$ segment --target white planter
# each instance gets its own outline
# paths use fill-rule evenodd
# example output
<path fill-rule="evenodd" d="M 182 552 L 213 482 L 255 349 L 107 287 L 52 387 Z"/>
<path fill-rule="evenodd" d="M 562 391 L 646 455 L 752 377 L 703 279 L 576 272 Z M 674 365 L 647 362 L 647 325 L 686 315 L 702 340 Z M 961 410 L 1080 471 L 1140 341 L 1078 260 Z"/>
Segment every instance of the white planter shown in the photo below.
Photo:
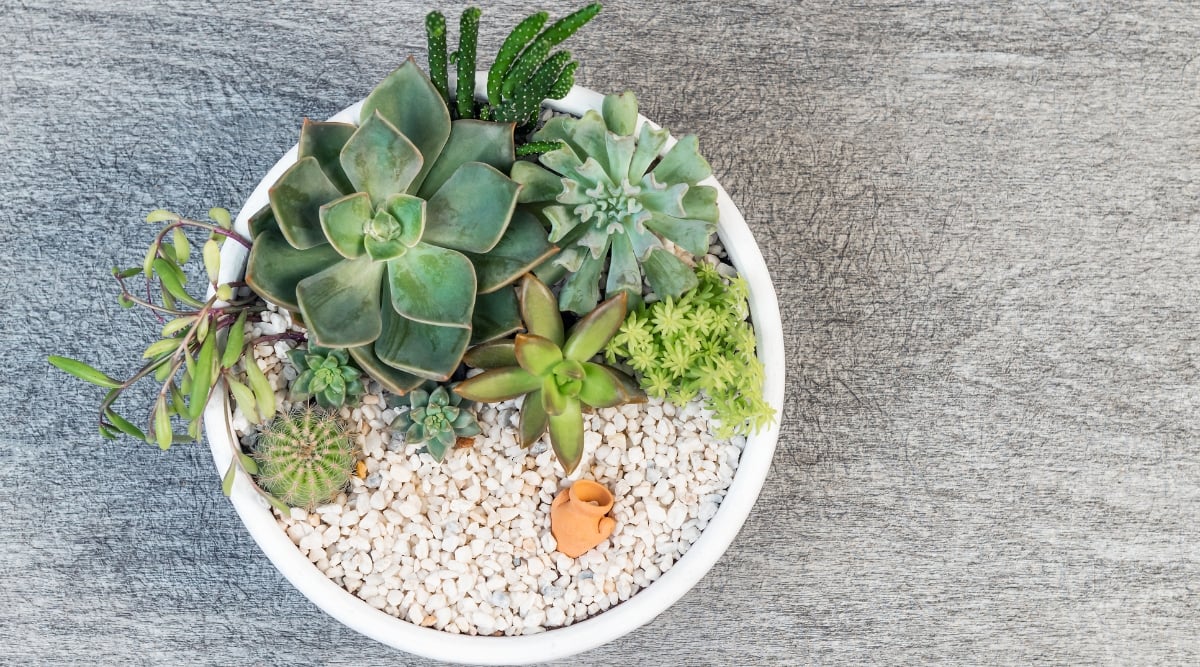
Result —
<path fill-rule="evenodd" d="M 720 219 L 718 232 L 731 261 L 749 284 L 751 313 L 758 340 L 758 353 L 765 365 L 765 399 L 777 410 L 776 423 L 748 439 L 733 481 L 717 513 L 691 548 L 661 577 L 626 601 L 590 619 L 543 633 L 512 637 L 466 636 L 420 627 L 375 609 L 328 579 L 289 539 L 266 504 L 241 475 L 236 479 L 230 499 L 249 532 L 267 556 L 294 586 L 320 608 L 354 630 L 397 649 L 438 660 L 478 664 L 523 664 L 557 659 L 588 650 L 622 636 L 651 621 L 695 586 L 732 543 L 754 504 L 769 469 L 778 436 L 783 407 L 785 354 L 777 299 L 764 260 L 740 211 L 712 176 L 703 183 L 717 188 Z M 205 430 L 219 476 L 227 470 L 236 438 L 232 429 L 229 397 L 222 391 L 205 407 Z M 298 159 L 295 146 L 264 177 L 237 215 L 235 229 L 248 237 L 247 217 L 268 203 L 268 188 Z M 603 95 L 576 85 L 566 98 L 549 103 L 556 110 L 581 115 L 589 109 L 600 110 Z M 239 280 L 248 254 L 240 244 L 224 243 L 220 281 Z M 357 123 L 361 102 L 337 114 L 329 120 Z M 477 94 L 483 94 L 486 72 L 477 79 Z"/>

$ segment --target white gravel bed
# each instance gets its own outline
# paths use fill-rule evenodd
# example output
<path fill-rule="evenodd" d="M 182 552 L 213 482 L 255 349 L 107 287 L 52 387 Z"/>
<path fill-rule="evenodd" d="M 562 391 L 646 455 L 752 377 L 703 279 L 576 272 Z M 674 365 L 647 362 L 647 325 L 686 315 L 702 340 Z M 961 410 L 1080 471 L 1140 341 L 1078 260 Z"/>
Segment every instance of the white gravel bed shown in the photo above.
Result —
<path fill-rule="evenodd" d="M 557 552 L 550 528 L 550 503 L 560 490 L 571 485 L 548 447 L 548 435 L 526 450 L 516 440 L 519 400 L 474 406 L 483 432 L 471 446 L 452 450 L 440 464 L 386 428 L 400 410 L 387 407 L 378 384 L 370 382 L 361 406 L 340 411 L 356 436 L 367 472 L 334 502 L 309 512 L 297 508 L 277 519 L 301 551 L 329 578 L 374 607 L 416 624 L 455 633 L 516 636 L 567 625 L 611 608 L 657 579 L 690 548 L 717 510 L 733 478 L 745 439 L 718 441 L 711 435 L 710 414 L 696 401 L 682 408 L 660 401 L 601 410 L 585 416 L 585 453 L 575 476 L 595 480 L 613 491 L 616 529 L 610 538 L 575 560 Z M 284 340 L 255 346 L 254 358 L 276 388 L 280 409 L 289 409 L 285 385 L 297 376 L 285 353 L 297 344 Z M 294 330 L 288 314 L 271 309 L 246 328 L 252 337 Z M 253 442 L 254 429 L 236 409 L 233 424 L 247 450 Z"/>

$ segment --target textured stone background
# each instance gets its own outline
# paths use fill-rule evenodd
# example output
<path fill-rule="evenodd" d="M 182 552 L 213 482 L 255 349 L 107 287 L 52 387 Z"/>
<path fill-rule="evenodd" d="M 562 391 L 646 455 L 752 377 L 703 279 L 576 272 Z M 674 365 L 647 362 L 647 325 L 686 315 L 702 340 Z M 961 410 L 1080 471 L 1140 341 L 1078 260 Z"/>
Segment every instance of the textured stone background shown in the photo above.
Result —
<path fill-rule="evenodd" d="M 780 294 L 789 349 L 787 416 L 771 475 L 740 539 L 695 590 L 653 623 L 572 663 L 721 665 L 889 662 L 1200 662 L 1200 337 L 1200 8 L 1183 2 L 1043 3 L 747 2 L 637 3 L 615 0 L 570 46 L 584 63 L 579 82 L 604 90 L 636 89 L 647 115 L 678 131 L 693 131 L 761 242 Z M 211 204 L 237 208 L 269 165 L 295 141 L 301 116 L 326 117 L 359 97 L 410 52 L 423 59 L 422 2 L 280 3 L 0 0 L 0 420 L 0 663 L 423 665 L 356 635 L 308 604 L 263 558 L 222 496 L 206 450 L 101 443 L 92 422 L 99 391 L 51 371 L 43 358 L 52 351 L 86 358 L 115 374 L 126 373 L 151 335 L 148 320 L 117 309 L 106 267 L 138 263 L 149 233 L 140 216 L 160 205 L 199 215 Z M 533 2 L 487 2 L 482 41 L 491 48 Z"/>

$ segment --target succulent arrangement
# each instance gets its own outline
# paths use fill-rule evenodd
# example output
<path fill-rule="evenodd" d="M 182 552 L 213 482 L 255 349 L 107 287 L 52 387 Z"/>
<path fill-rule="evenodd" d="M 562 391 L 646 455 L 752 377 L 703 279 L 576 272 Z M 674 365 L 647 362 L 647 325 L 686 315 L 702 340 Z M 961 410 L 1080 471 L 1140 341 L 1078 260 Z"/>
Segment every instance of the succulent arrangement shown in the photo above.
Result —
<path fill-rule="evenodd" d="M 437 461 L 442 461 L 448 451 L 456 445 L 458 438 L 468 438 L 480 434 L 481 430 L 474 416 L 458 394 L 447 391 L 445 387 L 439 385 L 430 392 L 419 388 L 408 393 L 408 409 L 400 413 L 390 424 L 393 431 L 404 434 L 406 444 L 425 444 L 425 451 Z"/>
<path fill-rule="evenodd" d="M 239 413 L 260 430 L 250 454 L 236 449 L 223 486 L 227 493 L 240 470 L 276 508 L 315 506 L 335 496 L 349 483 L 356 461 L 354 439 L 337 419 L 371 392 L 403 397 L 404 409 L 391 423 L 392 435 L 441 462 L 462 438 L 481 433 L 470 403 L 521 398 L 518 441 L 529 447 L 546 433 L 558 462 L 569 475 L 583 460 L 584 412 L 646 400 L 647 394 L 683 404 L 701 395 L 721 422 L 721 437 L 752 432 L 768 423 L 774 414 L 762 396 L 763 371 L 748 318 L 746 284 L 702 262 L 718 222 L 717 189 L 701 183 L 713 173 L 693 134 L 678 139 L 639 118 L 637 98 L 630 92 L 605 97 L 601 110 L 539 122 L 543 102 L 567 95 L 579 63 L 557 47 L 597 15 L 601 5 L 592 3 L 552 23 L 547 12 L 536 12 L 518 23 L 503 41 L 487 71 L 485 95 L 475 96 L 480 10 L 468 7 L 460 17 L 457 50 L 448 51 L 446 18 L 435 10 L 426 17 L 429 75 L 411 58 L 383 79 L 364 100 L 355 123 L 303 121 L 296 160 L 269 189 L 269 204 L 249 217 L 248 238 L 234 231 L 228 211 L 213 208 L 204 222 L 156 209 L 146 220 L 162 225 L 140 266 L 114 271 L 122 307 L 145 306 L 161 321 L 161 337 L 144 351 L 145 364 L 128 380 L 118 380 L 80 361 L 52 355 L 50 364 L 108 390 L 99 408 L 99 430 L 108 439 L 122 433 L 166 447 L 200 437 L 201 412 L 214 392 L 227 387 Z M 145 429 L 117 413 L 114 403 L 132 384 L 152 375 L 160 384 Z M 250 350 L 281 338 L 302 344 L 287 355 L 297 374 L 287 388 L 277 375 L 269 380 Z M 257 336 L 249 317 L 271 307 L 289 312 L 304 331 Z M 219 282 L 221 246 L 230 241 L 250 249 L 243 281 Z M 198 253 L 207 277 L 203 298 L 187 291 L 187 263 Z M 277 417 L 277 390 L 297 407 Z M 145 294 L 126 285 L 139 274 L 146 280 Z M 206 234 L 196 254 L 188 231 Z"/>
<path fill-rule="evenodd" d="M 607 266 L 606 297 L 625 292 L 633 305 L 641 302 L 643 274 L 658 297 L 677 297 L 697 284 L 690 266 L 667 246 L 667 241 L 690 255 L 704 255 L 717 222 L 716 189 L 697 184 L 711 175 L 711 167 L 698 151 L 697 136 L 688 134 L 660 157 L 670 135 L 644 122 L 638 131 L 637 101 L 633 93 L 605 96 L 601 114 L 591 110 L 581 118 L 558 116 L 532 135 L 535 140 L 560 142 L 560 147 L 540 155 L 537 163 L 517 162 L 512 169 L 512 178 L 524 186 L 518 200 L 550 225 L 550 241 L 564 247 L 551 263 L 538 269 L 539 276 L 551 283 L 567 275 L 558 300 L 562 308 L 579 314 L 593 309 L 599 300 L 601 271 Z"/>
<path fill-rule="evenodd" d="M 477 347 L 466 360 L 469 365 L 488 370 L 455 386 L 455 393 L 475 401 L 495 402 L 523 396 L 519 427 L 521 444 L 529 446 L 548 430 L 554 452 L 568 474 L 574 471 L 582 456 L 584 433 L 582 412 L 584 407 L 603 408 L 645 400 L 644 394 L 620 370 L 590 361 L 615 335 L 625 316 L 627 298 L 624 292 L 608 300 L 581 319 L 566 334 L 555 299 L 548 287 L 531 274 L 524 277 L 520 289 L 521 314 L 528 332 L 511 340 Z"/>

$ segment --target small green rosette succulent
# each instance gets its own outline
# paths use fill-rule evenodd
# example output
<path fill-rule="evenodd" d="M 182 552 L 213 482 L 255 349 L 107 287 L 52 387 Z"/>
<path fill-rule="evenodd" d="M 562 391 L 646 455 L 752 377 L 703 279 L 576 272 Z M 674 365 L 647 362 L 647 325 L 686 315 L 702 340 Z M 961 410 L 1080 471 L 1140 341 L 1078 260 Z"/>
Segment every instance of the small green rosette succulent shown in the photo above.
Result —
<path fill-rule="evenodd" d="M 313 396 L 321 407 L 332 409 L 355 403 L 366 390 L 360 378 L 362 373 L 350 363 L 348 353 L 341 349 L 332 349 L 311 345 L 306 349 L 295 349 L 288 352 L 288 357 L 300 372 L 289 389 L 293 400 L 305 400 Z"/>
<path fill-rule="evenodd" d="M 636 97 L 630 92 L 605 97 L 601 114 L 590 110 L 582 118 L 554 117 L 532 137 L 536 140 L 560 142 L 560 147 L 539 156 L 540 165 L 523 160 L 512 165 L 511 178 L 525 186 L 517 198 L 524 208 L 541 217 L 551 227 L 550 241 L 564 248 L 555 258 L 537 269 L 538 276 L 551 285 L 569 273 L 559 295 L 560 308 L 579 314 L 593 310 L 600 298 L 601 273 L 607 261 L 606 298 L 625 292 L 631 305 L 640 303 L 643 273 L 656 295 L 677 297 L 697 284 L 691 267 L 664 244 L 665 240 L 692 255 L 704 255 L 718 219 L 716 188 L 697 184 L 712 174 L 711 166 L 699 153 L 697 136 L 688 134 L 662 155 L 670 134 L 645 122 L 634 136 L 638 118 Z"/>
<path fill-rule="evenodd" d="M 474 416 L 463 403 L 462 396 L 448 392 L 442 385 L 430 392 L 418 389 L 409 393 L 409 409 L 398 415 L 391 425 L 394 432 L 404 432 L 406 444 L 425 443 L 427 452 L 440 463 L 459 437 L 472 437 L 482 432 Z"/>
<path fill-rule="evenodd" d="M 522 445 L 529 446 L 548 430 L 556 457 L 567 473 L 572 473 L 581 461 L 584 436 L 583 407 L 602 408 L 645 400 L 645 395 L 632 379 L 616 369 L 590 360 L 608 344 L 618 330 L 626 314 L 627 296 L 623 292 L 607 300 L 585 316 L 566 334 L 554 296 L 547 286 L 531 274 L 524 277 L 519 288 L 521 310 L 527 333 L 518 335 L 512 340 L 496 341 L 473 348 L 464 359 L 472 367 L 489 369 L 458 384 L 454 392 L 473 401 L 496 402 L 524 396 L 520 414 L 519 429 Z"/>
<path fill-rule="evenodd" d="M 514 161 L 513 125 L 466 119 L 452 122 L 444 101 L 430 80 L 411 59 L 381 82 L 362 104 L 360 124 L 304 122 L 296 161 L 270 189 L 270 206 L 250 219 L 254 241 L 247 264 L 246 282 L 261 296 L 300 315 L 312 339 L 321 346 L 346 350 L 360 368 L 393 392 L 404 393 L 428 379 L 445 380 L 455 371 L 468 344 L 511 333 L 519 324 L 515 294 L 504 287 L 554 252 L 544 230 L 532 214 L 513 213 L 521 186 L 505 175 Z"/>

